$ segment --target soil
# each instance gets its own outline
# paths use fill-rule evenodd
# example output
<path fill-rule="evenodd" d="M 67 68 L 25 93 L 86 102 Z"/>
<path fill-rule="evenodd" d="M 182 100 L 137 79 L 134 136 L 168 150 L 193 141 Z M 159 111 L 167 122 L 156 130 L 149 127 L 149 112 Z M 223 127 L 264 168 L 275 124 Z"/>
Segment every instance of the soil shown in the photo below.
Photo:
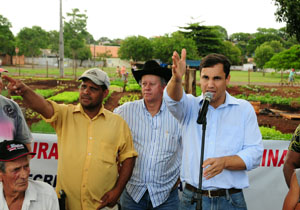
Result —
<path fill-rule="evenodd" d="M 283 117 L 278 114 L 270 113 L 270 110 L 278 110 L 286 112 L 296 114 L 294 113 L 300 114 L 300 104 L 295 103 L 290 106 L 284 105 L 279 105 L 261 104 L 260 106 L 259 113 L 257 113 L 258 122 L 260 126 L 271 127 L 275 126 L 277 131 L 278 130 L 284 133 L 293 133 L 296 128 L 300 122 L 300 119 L 288 119 Z M 257 91 L 249 89 L 243 88 L 238 85 L 230 86 L 226 89 L 231 95 L 242 94 L 248 95 L 251 94 L 259 94 L 263 95 L 267 93 L 271 93 L 271 95 L 276 96 L 299 98 L 300 94 L 299 87 L 276 86 L 272 86 L 268 85 L 264 86 Z M 68 91 L 78 91 L 79 82 L 66 80 L 67 81 L 49 80 L 40 80 L 38 81 L 28 80 L 24 82 L 33 89 L 46 89 L 55 88 L 58 86 L 63 87 L 59 92 Z M 105 104 L 105 108 L 112 111 L 118 106 L 119 106 L 118 102 L 121 97 L 125 95 L 132 94 L 134 93 L 130 92 L 113 92 L 108 100 Z M 26 117 L 27 122 L 30 126 L 31 124 L 40 120 L 36 118 L 30 119 Z M 17 101 L 20 105 L 22 107 L 26 109 L 27 107 L 21 101 Z"/>

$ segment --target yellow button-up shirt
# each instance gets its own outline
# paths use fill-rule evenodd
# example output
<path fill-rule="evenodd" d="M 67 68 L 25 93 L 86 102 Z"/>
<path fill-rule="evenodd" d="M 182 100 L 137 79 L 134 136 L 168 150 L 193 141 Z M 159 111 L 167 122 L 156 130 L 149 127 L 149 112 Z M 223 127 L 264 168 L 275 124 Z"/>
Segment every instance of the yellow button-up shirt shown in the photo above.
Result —
<path fill-rule="evenodd" d="M 55 128 L 58 139 L 58 159 L 57 184 L 56 188 L 57 194 L 62 188 L 66 194 L 66 205 L 68 210 L 81 210 L 96 209 L 100 204 L 100 200 L 103 195 L 114 187 L 118 177 L 117 156 L 121 162 L 128 158 L 138 156 L 134 148 L 132 138 L 129 127 L 121 117 L 107 110 L 102 107 L 97 115 L 91 120 L 80 105 L 68 105 L 60 104 L 50 101 L 54 109 L 54 115 L 49 119 L 44 119 L 48 122 Z"/>

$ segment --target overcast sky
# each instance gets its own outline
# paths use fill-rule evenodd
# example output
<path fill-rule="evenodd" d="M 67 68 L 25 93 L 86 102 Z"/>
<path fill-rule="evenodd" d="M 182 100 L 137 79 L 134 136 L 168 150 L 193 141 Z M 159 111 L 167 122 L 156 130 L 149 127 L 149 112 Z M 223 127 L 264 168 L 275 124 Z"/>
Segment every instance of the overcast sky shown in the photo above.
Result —
<path fill-rule="evenodd" d="M 276 23 L 275 16 L 276 7 L 273 0 L 180 0 L 81 0 L 62 0 L 63 4 L 63 17 L 67 12 L 71 12 L 72 8 L 78 8 L 82 14 L 85 10 L 88 17 L 87 24 L 88 32 L 92 34 L 96 40 L 102 37 L 107 37 L 111 39 L 119 38 L 123 39 L 129 36 L 136 35 L 141 35 L 147 38 L 177 31 L 179 26 L 184 26 L 188 23 L 201 22 L 205 25 L 219 25 L 225 28 L 229 34 L 240 32 L 251 33 L 255 33 L 258 28 L 273 28 L 278 29 L 285 26 L 285 23 Z M 12 24 L 11 30 L 15 35 L 24 27 L 31 27 L 35 25 L 42 27 L 45 31 L 55 30 L 59 30 L 59 0 L 2 0 L 0 6 L 0 14 L 8 19 Z"/>

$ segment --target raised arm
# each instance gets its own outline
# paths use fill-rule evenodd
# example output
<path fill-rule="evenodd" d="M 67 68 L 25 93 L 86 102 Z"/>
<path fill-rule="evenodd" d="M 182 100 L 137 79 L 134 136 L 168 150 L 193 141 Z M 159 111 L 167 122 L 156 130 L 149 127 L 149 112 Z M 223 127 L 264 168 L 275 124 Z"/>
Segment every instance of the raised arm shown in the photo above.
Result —
<path fill-rule="evenodd" d="M 8 76 L 4 75 L 1 77 L 9 82 L 8 87 L 11 93 L 22 96 L 23 98 L 23 102 L 27 105 L 33 110 L 39 113 L 45 117 L 46 118 L 50 118 L 53 116 L 54 112 L 52 105 L 43 98 L 43 97 L 36 93 L 28 86 L 19 80 L 16 80 Z"/>
<path fill-rule="evenodd" d="M 179 101 L 182 97 L 183 93 L 182 82 L 182 78 L 185 73 L 186 69 L 186 50 L 184 49 L 182 49 L 181 55 L 181 59 L 176 50 L 173 54 L 172 58 L 173 62 L 172 69 L 172 76 L 167 86 L 167 92 L 170 97 L 171 98 L 176 101 Z"/>

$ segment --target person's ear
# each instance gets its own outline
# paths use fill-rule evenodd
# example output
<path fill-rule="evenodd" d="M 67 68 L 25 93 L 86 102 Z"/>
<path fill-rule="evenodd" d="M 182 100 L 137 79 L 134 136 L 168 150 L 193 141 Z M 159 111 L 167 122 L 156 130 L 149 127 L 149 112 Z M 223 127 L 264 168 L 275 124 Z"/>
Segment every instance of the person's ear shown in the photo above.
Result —
<path fill-rule="evenodd" d="M 103 98 L 104 100 L 105 96 L 106 98 L 109 93 L 109 89 L 105 89 L 107 90 L 104 90 L 103 94 Z"/>

